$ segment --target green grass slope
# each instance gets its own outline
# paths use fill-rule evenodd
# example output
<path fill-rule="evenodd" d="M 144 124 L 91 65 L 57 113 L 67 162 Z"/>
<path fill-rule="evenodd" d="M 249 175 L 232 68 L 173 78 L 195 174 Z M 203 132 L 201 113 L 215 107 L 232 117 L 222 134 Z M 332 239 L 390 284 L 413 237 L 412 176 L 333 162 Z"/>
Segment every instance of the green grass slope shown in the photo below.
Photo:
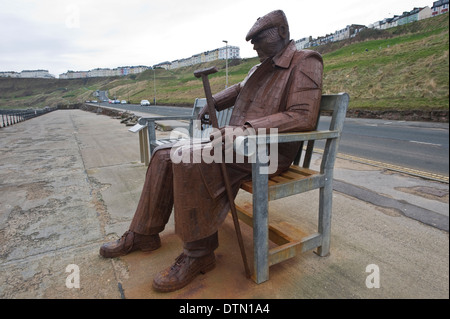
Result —
<path fill-rule="evenodd" d="M 449 51 L 448 14 L 441 16 L 421 21 L 375 34 L 372 36 L 384 36 L 381 38 L 348 44 L 332 52 L 324 53 L 324 92 L 338 92 L 345 91 L 349 93 L 352 99 L 351 108 L 362 109 L 368 108 L 374 110 L 396 110 L 425 109 L 448 110 L 449 86 Z"/>

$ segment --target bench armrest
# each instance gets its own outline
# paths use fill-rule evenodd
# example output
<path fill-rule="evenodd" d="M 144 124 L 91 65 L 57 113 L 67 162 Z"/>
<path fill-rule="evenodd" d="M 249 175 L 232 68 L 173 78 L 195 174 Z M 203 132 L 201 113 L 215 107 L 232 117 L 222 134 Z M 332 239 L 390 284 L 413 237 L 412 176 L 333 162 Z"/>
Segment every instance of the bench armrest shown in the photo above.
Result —
<path fill-rule="evenodd" d="M 143 117 L 139 118 L 138 123 L 142 125 L 147 125 L 148 122 L 162 121 L 165 120 L 193 120 L 196 118 L 193 116 L 157 116 L 153 117 Z"/>
<path fill-rule="evenodd" d="M 261 136 L 255 135 L 243 136 L 239 136 L 235 139 L 234 146 L 235 151 L 240 155 L 249 156 L 253 155 L 255 150 L 256 150 L 255 146 L 258 145 L 278 143 L 298 142 L 314 140 L 334 139 L 339 137 L 340 135 L 339 131 L 335 130 L 325 130 L 323 131 L 315 131 L 295 133 L 291 133 L 269 134 Z"/>

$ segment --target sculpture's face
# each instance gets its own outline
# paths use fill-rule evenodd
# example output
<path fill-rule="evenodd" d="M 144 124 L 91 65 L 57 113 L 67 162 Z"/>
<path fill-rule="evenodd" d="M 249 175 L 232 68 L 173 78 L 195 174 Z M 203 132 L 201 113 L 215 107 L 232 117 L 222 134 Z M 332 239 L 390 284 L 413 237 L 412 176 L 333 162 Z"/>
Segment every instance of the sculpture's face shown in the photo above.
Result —
<path fill-rule="evenodd" d="M 257 34 L 251 41 L 253 45 L 253 49 L 256 51 L 261 62 L 267 58 L 272 57 L 282 50 L 285 44 L 285 40 L 280 33 L 277 27 L 274 27 L 263 31 Z"/>

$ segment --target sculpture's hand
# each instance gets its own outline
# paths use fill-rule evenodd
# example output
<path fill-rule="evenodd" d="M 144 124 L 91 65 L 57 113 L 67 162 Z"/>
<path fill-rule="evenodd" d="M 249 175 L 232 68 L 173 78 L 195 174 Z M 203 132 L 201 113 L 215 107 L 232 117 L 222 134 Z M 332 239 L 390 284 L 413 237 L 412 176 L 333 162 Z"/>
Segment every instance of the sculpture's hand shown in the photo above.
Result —
<path fill-rule="evenodd" d="M 210 136 L 211 143 L 214 148 L 220 145 L 225 151 L 230 150 L 228 151 L 233 151 L 233 144 L 236 137 L 241 136 L 246 136 L 250 134 L 250 130 L 246 127 L 236 126 L 229 126 L 213 130 Z"/>

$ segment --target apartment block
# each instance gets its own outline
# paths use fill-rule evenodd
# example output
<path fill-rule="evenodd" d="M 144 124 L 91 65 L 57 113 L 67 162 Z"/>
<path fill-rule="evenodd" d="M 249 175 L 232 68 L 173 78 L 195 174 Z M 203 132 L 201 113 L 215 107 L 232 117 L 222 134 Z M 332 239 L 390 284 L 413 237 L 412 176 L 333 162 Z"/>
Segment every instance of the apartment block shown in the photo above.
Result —
<path fill-rule="evenodd" d="M 48 70 L 24 70 L 20 72 L 9 71 L 1 72 L 0 73 L 0 77 L 4 77 L 23 78 L 46 78 L 50 79 L 54 78 L 54 76 L 50 74 Z"/>

